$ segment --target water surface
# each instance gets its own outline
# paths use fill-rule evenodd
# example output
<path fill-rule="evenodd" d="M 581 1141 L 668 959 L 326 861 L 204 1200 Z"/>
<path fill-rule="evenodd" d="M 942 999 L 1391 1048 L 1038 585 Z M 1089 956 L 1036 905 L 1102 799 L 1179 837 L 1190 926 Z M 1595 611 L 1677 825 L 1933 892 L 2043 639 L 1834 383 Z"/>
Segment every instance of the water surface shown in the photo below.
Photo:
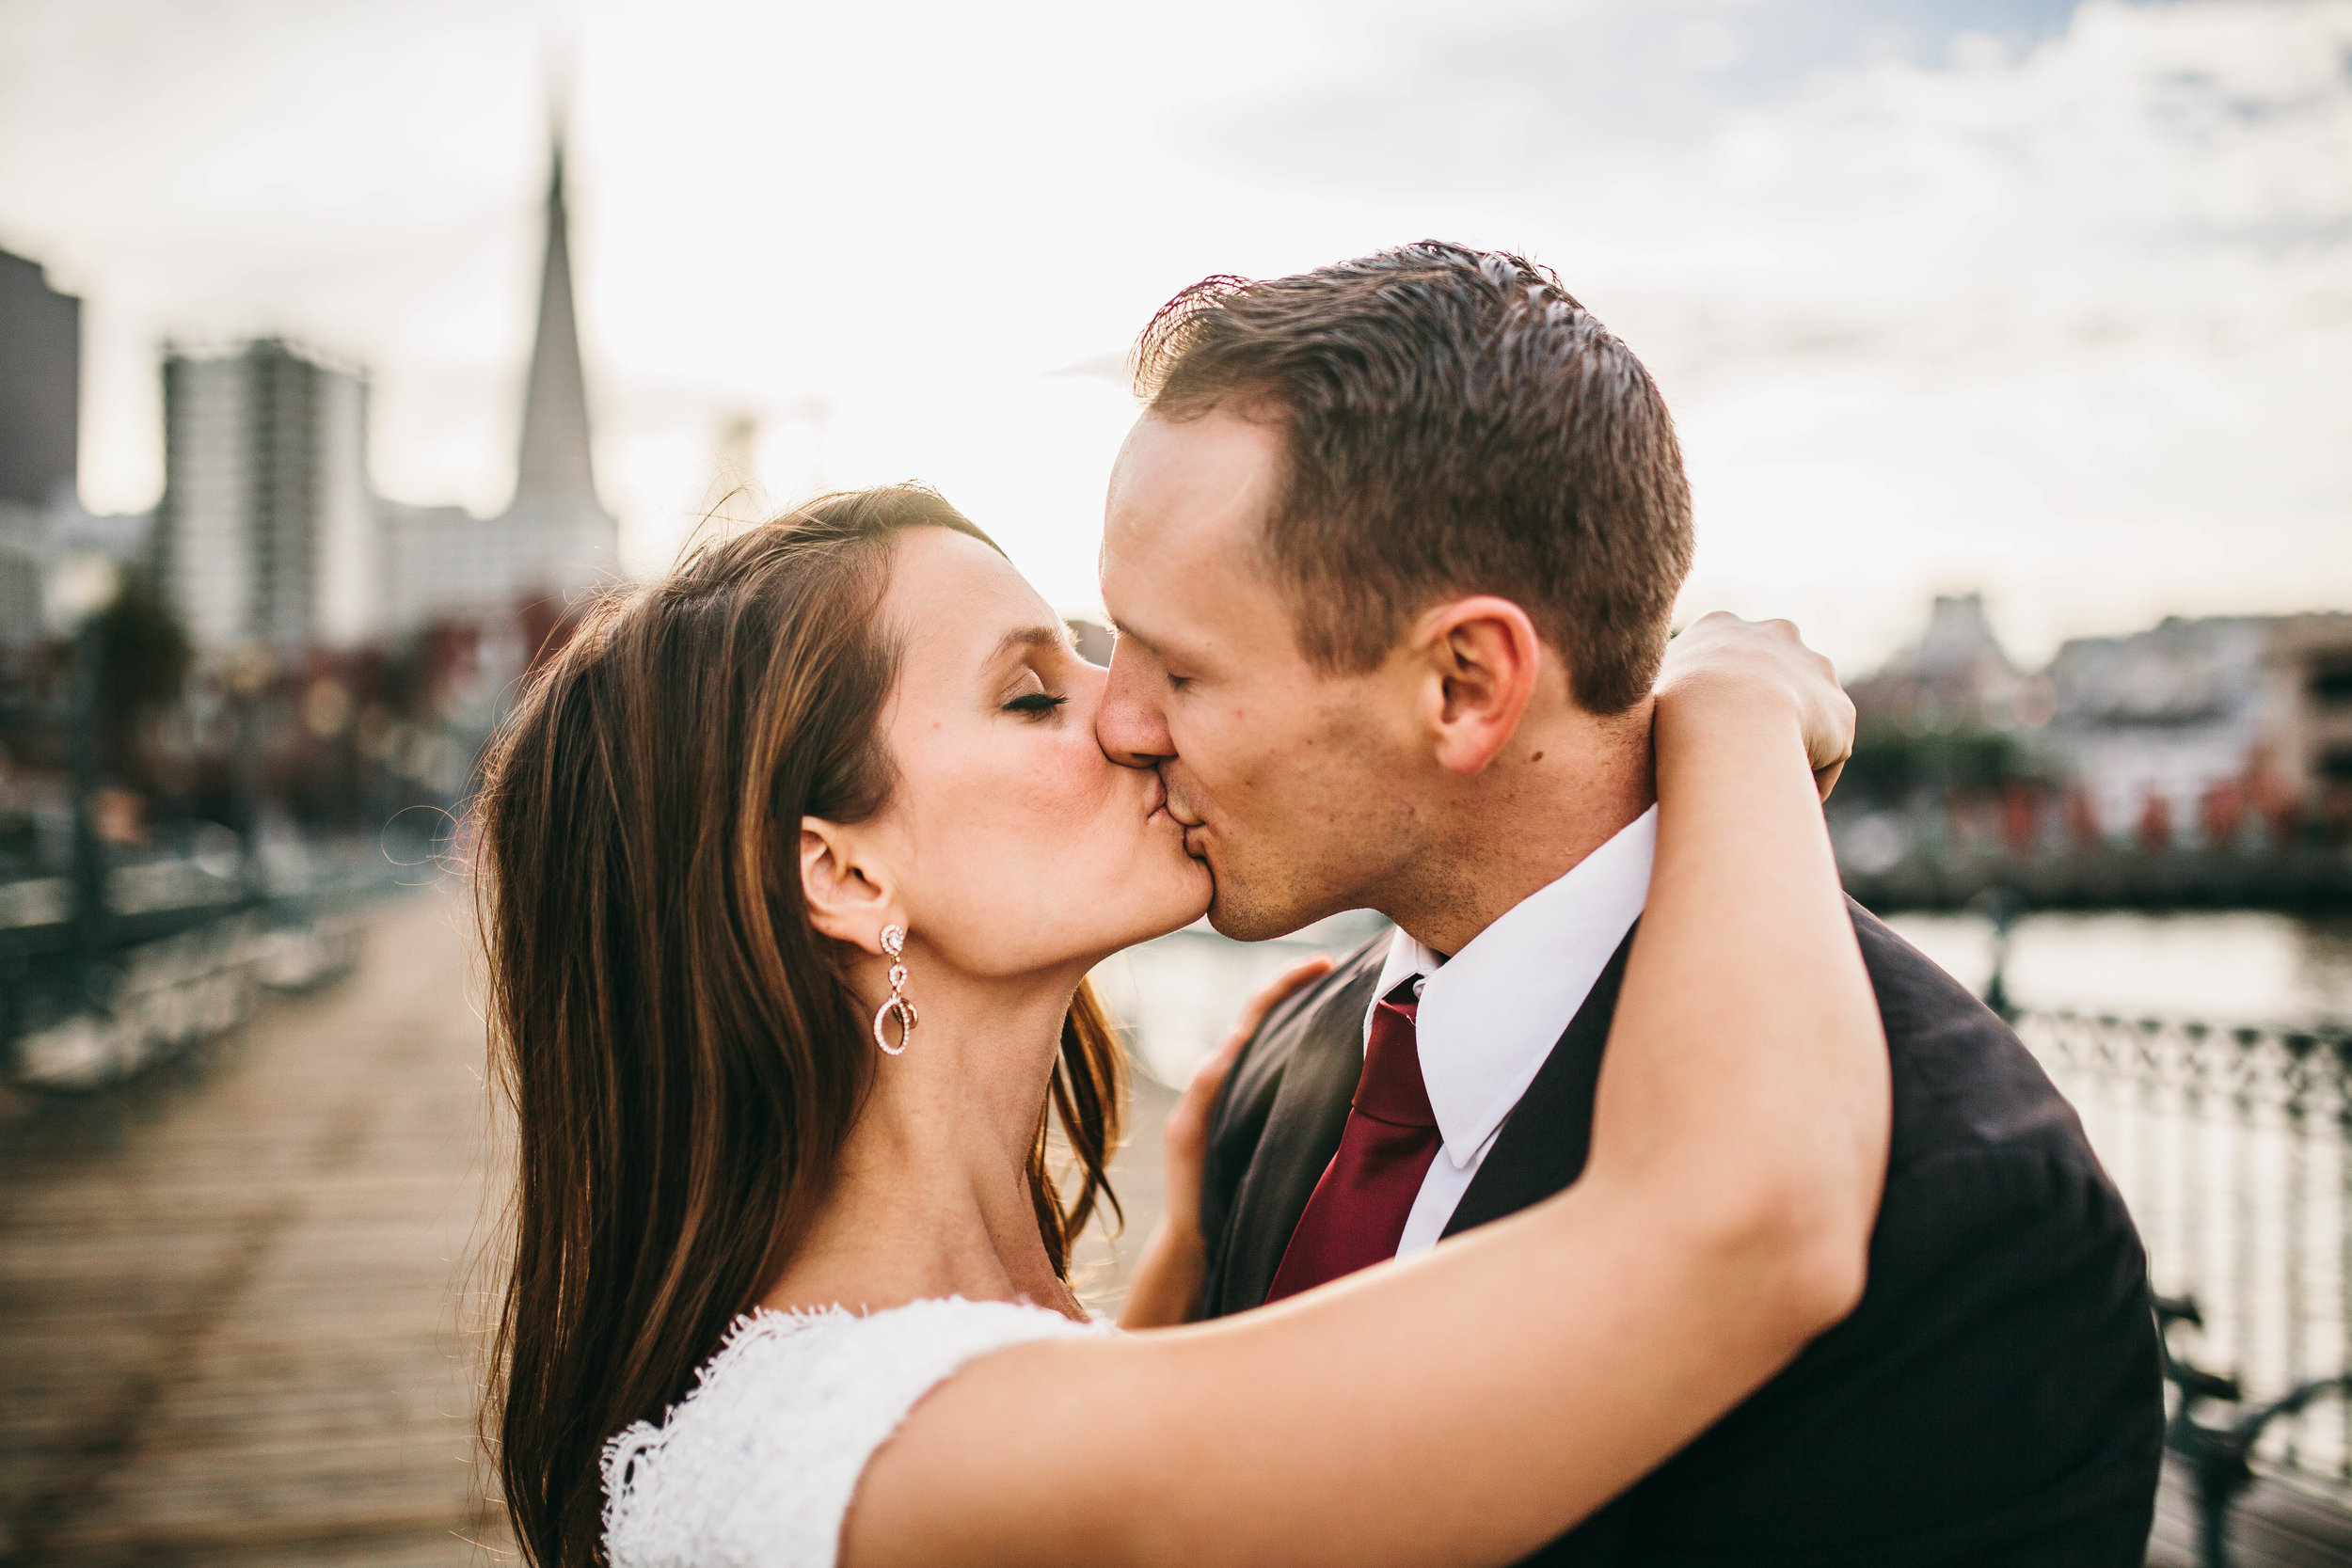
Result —
<path fill-rule="evenodd" d="M 2011 1001 L 2026 1007 L 2298 1027 L 2352 1022 L 2352 918 L 2316 919 L 2257 911 L 2203 911 L 2165 914 L 2055 911 L 2026 916 L 2013 928 L 2007 975 Z M 1237 943 L 1218 936 L 1202 924 L 1127 951 L 1097 971 L 1097 984 L 1115 1013 L 1133 1029 L 1138 1058 L 1156 1078 L 1179 1086 L 1222 1037 L 1251 991 L 1298 958 L 1316 950 L 1343 954 L 1385 926 L 1378 916 L 1357 911 L 1275 942 Z M 1989 921 L 1974 915 L 1910 914 L 1892 917 L 1894 927 L 1974 991 L 1981 992 L 1991 974 L 1994 939 Z"/>

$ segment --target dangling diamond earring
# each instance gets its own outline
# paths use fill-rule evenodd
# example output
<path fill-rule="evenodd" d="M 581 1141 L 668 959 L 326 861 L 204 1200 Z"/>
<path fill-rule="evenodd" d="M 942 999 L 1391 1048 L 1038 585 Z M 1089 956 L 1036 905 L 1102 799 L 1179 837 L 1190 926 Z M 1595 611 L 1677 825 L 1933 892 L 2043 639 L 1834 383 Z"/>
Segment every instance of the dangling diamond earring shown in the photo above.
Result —
<path fill-rule="evenodd" d="M 901 958 L 906 933 L 900 927 L 889 926 L 882 930 L 880 942 L 893 961 L 887 976 L 892 995 L 877 1011 L 873 1023 L 873 1034 L 877 1045 L 886 1054 L 897 1056 L 904 1052 L 919 1019 L 915 1006 L 902 992 L 909 974 Z M 896 1012 L 900 1029 L 898 1043 L 894 1047 L 886 1038 L 885 1022 Z"/>

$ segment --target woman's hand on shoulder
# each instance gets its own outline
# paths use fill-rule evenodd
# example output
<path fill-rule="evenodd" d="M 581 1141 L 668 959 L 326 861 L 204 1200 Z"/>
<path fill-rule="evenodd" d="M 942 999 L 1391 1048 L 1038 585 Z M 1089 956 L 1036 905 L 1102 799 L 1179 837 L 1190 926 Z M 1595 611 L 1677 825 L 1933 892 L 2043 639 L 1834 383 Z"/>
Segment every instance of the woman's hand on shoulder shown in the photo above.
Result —
<path fill-rule="evenodd" d="M 1201 1065 L 1167 1119 L 1164 1132 L 1167 1215 L 1198 1234 L 1200 1196 L 1204 1173 L 1209 1122 L 1224 1082 L 1244 1046 L 1254 1037 L 1267 1013 L 1295 991 L 1328 974 L 1334 965 L 1331 957 L 1320 954 L 1291 966 L 1253 995 L 1242 1009 L 1228 1036 Z"/>
<path fill-rule="evenodd" d="M 1205 1275 L 1205 1243 L 1200 1226 L 1200 1203 L 1211 1118 L 1221 1088 L 1242 1049 L 1256 1034 L 1266 1014 L 1282 1000 L 1330 972 L 1334 961 L 1327 955 L 1317 955 L 1284 971 L 1246 1004 L 1227 1037 L 1199 1069 L 1167 1118 L 1164 1133 L 1164 1209 L 1138 1259 L 1120 1323 L 1130 1330 L 1178 1325 L 1191 1320 Z"/>
<path fill-rule="evenodd" d="M 1787 707 L 1798 721 L 1821 798 L 1826 800 L 1854 745 L 1855 713 L 1828 659 L 1804 643 L 1795 625 L 1783 619 L 1753 622 L 1718 610 L 1702 617 L 1670 641 L 1656 687 L 1660 722 L 1699 718 L 1729 708 L 1750 713 L 1759 705 Z"/>

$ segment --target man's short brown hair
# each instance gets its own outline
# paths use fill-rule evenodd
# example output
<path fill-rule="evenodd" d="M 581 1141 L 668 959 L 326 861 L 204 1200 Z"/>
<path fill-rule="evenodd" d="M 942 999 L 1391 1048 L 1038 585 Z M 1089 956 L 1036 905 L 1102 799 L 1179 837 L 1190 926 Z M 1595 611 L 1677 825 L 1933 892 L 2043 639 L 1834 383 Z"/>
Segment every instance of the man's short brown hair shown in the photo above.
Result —
<path fill-rule="evenodd" d="M 1279 420 L 1287 429 L 1288 483 L 1263 543 L 1295 606 L 1301 649 L 1325 669 L 1369 670 L 1389 653 L 1411 614 L 1446 597 L 1489 593 L 1519 604 L 1569 663 L 1577 703 L 1596 714 L 1620 713 L 1639 702 L 1654 681 L 1693 546 L 1689 490 L 1672 421 L 1658 389 L 1637 357 L 1563 289 L 1553 273 L 1514 255 L 1426 241 L 1295 276 L 1261 281 L 1214 276 L 1180 293 L 1146 326 L 1134 354 L 1136 388 L 1154 416 L 1182 420 L 1218 408 Z"/>

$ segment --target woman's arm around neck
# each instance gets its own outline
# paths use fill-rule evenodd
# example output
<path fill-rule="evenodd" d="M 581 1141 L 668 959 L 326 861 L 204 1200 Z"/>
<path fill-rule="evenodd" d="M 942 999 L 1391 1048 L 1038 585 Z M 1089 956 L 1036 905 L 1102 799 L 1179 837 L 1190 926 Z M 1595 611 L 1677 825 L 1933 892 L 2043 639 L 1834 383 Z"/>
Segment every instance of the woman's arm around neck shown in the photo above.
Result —
<path fill-rule="evenodd" d="M 925 1564 L 1306 1564 L 1423 1568 L 1513 1561 L 1573 1526 L 1691 1440 L 1774 1374 L 1858 1300 L 1885 1157 L 1889 1092 L 1884 1039 L 1830 854 L 1808 757 L 1804 699 L 1767 674 L 1689 681 L 1661 696 L 1657 738 L 1661 817 L 1656 871 L 1610 1037 L 1586 1173 L 1561 1196 L 1435 1247 L 1235 1319 L 1116 1340 L 1035 1343 L 982 1358 L 931 1392 L 869 1465 L 843 1537 L 850 1568 Z"/>

